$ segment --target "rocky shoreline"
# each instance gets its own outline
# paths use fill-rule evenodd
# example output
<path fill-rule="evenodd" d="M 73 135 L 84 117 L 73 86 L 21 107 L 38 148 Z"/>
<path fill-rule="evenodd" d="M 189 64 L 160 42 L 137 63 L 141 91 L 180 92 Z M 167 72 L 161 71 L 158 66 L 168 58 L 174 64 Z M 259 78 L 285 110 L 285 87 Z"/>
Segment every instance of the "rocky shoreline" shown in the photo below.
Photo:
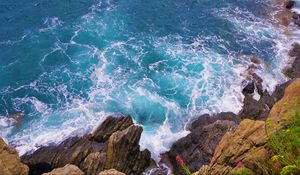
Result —
<path fill-rule="evenodd" d="M 293 59 L 293 63 L 285 70 L 285 74 L 290 80 L 277 86 L 274 92 L 270 95 L 262 86 L 263 81 L 258 75 L 253 72 L 249 73 L 249 78 L 242 91 L 245 97 L 241 111 L 237 114 L 229 112 L 224 112 L 213 115 L 204 114 L 197 119 L 190 123 L 188 129 L 191 132 L 185 137 L 180 139 L 173 144 L 169 151 L 161 155 L 161 161 L 157 163 L 152 159 L 149 150 L 140 150 L 139 141 L 143 130 L 142 127 L 134 124 L 130 116 L 113 117 L 109 116 L 94 132 L 80 137 L 75 137 L 69 138 L 57 145 L 43 147 L 31 154 L 25 155 L 19 158 L 16 150 L 10 147 L 0 138 L 0 174 L 7 175 L 39 175 L 44 173 L 46 175 L 108 175 L 141 174 L 146 171 L 150 174 L 157 175 L 167 175 L 170 168 L 172 174 L 183 174 L 182 170 L 176 160 L 176 156 L 180 155 L 190 170 L 200 175 L 229 174 L 228 167 L 232 169 L 236 168 L 237 161 L 242 160 L 246 167 L 258 174 L 268 174 L 268 172 L 272 172 L 276 174 L 276 169 L 269 160 L 268 150 L 265 146 L 267 132 L 271 132 L 274 128 L 267 128 L 265 120 L 272 119 L 279 123 L 276 127 L 280 127 L 280 115 L 284 109 L 284 103 L 288 102 L 293 97 L 300 99 L 300 68 L 300 44 L 294 43 L 288 55 Z M 290 20 L 300 27 L 300 14 L 293 13 Z M 252 156 L 254 155 L 264 158 L 262 160 L 267 162 L 266 169 L 259 168 L 259 160 Z M 284 6 L 289 10 L 295 5 L 295 1 L 287 1 Z M 254 98 L 255 93 L 259 94 L 259 99 Z M 259 63 L 253 62 L 254 66 Z"/>

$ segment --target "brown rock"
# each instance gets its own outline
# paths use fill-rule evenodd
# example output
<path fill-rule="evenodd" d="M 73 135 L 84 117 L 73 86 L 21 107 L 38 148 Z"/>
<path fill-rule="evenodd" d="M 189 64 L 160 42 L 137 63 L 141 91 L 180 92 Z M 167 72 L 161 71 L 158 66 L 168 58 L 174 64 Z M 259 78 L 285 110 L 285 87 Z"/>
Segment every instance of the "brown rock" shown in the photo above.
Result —
<path fill-rule="evenodd" d="M 286 114 L 292 114 L 295 112 L 292 107 L 295 105 L 298 106 L 300 105 L 300 78 L 296 79 L 285 89 L 284 96 L 281 100 L 276 103 L 271 110 L 268 120 L 268 126 L 267 124 L 268 133 L 280 128 L 280 127 L 284 126 L 285 121 L 287 116 L 290 116 Z"/>
<path fill-rule="evenodd" d="M 247 119 L 243 120 L 235 131 L 224 135 L 224 136 L 216 148 L 213 156 L 209 165 L 203 166 L 201 168 L 196 174 L 203 175 L 214 175 L 219 174 L 226 175 L 230 174 L 232 169 L 236 169 L 237 162 L 241 160 L 244 165 L 244 168 L 250 169 L 255 174 L 265 175 L 274 174 L 279 174 L 281 167 L 279 163 L 272 160 L 270 158 L 266 144 L 267 135 L 283 127 L 287 118 L 287 113 L 291 112 L 292 113 L 296 111 L 289 109 L 287 104 L 290 104 L 300 106 L 300 78 L 286 84 L 289 84 L 285 91 L 283 98 L 274 105 L 269 115 L 268 122 L 260 121 L 255 121 Z"/>
<path fill-rule="evenodd" d="M 93 139 L 99 142 L 102 142 L 108 140 L 108 139 L 114 132 L 128 128 L 129 126 L 133 124 L 132 118 L 129 116 L 125 117 L 117 118 L 110 116 L 93 132 Z"/>
<path fill-rule="evenodd" d="M 241 122 L 239 126 L 234 132 L 225 134 L 224 136 L 216 148 L 215 152 L 210 164 L 200 169 L 199 174 L 208 175 L 224 174 L 225 175 L 230 174 L 230 169 L 233 169 L 236 165 L 238 161 L 242 161 L 245 167 L 250 169 L 256 174 L 267 175 L 267 171 L 263 168 L 259 166 L 263 160 L 268 159 L 267 151 L 264 147 L 266 137 L 265 122 L 261 121 L 255 121 L 246 119 Z"/>
<path fill-rule="evenodd" d="M 77 166 L 69 164 L 67 164 L 67 165 L 61 168 L 57 168 L 52 171 L 48 173 L 44 173 L 43 175 L 84 175 L 84 174 Z"/>
<path fill-rule="evenodd" d="M 104 152 L 92 152 L 94 153 L 90 153 L 85 159 L 81 168 L 87 174 L 96 174 L 100 172 L 100 170 L 102 170 L 104 169 L 104 165 L 106 158 L 106 153 Z"/>
<path fill-rule="evenodd" d="M 0 139 L 0 174 L 3 175 L 27 175 L 29 170 L 29 169 L 25 164 L 21 163 L 20 159 L 17 152 L 14 148 L 9 147 L 4 141 L 1 137 Z"/>
<path fill-rule="evenodd" d="M 150 165 L 151 157 L 149 150 L 140 151 L 139 142 L 142 131 L 142 127 L 133 125 L 131 117 L 123 117 L 115 118 L 109 117 L 99 126 L 93 134 L 89 134 L 79 137 L 70 138 L 58 145 L 43 147 L 32 154 L 23 156 L 22 159 L 30 168 L 30 174 L 37 175 L 50 171 L 55 168 L 63 167 L 67 164 L 73 164 L 77 166 L 87 175 L 93 175 L 97 174 L 105 169 L 111 169 L 113 168 L 127 174 L 140 174 Z"/>
<path fill-rule="evenodd" d="M 114 169 L 109 169 L 111 170 L 106 170 L 99 173 L 99 175 L 125 175 L 125 174 L 118 171 Z"/>
<path fill-rule="evenodd" d="M 135 174 L 141 174 L 144 169 L 148 166 L 147 164 L 151 161 L 150 156 L 150 152 L 147 150 L 140 152 L 138 143 L 142 132 L 142 127 L 138 126 L 131 125 L 130 127 L 122 131 L 118 131 L 112 134 L 108 142 L 107 154 L 105 164 L 105 169 L 109 169 L 113 168 L 122 172 L 126 174 L 134 173 Z M 139 162 L 137 167 L 136 162 Z M 126 162 L 126 164 L 123 163 Z"/>

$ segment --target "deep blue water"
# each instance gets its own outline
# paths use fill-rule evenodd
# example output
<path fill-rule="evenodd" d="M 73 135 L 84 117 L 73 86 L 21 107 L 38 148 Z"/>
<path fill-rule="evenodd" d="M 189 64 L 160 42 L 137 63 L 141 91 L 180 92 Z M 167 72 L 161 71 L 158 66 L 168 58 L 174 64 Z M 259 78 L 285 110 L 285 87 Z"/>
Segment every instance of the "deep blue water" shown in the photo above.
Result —
<path fill-rule="evenodd" d="M 22 153 L 34 149 L 41 145 L 59 141 L 71 135 L 90 131 L 109 114 L 131 114 L 137 123 L 143 125 L 145 130 L 141 144 L 156 153 L 166 150 L 174 140 L 186 134 L 183 130 L 185 123 L 204 112 L 238 111 L 243 97 L 240 92 L 244 73 L 248 66 L 251 55 L 255 55 L 264 63 L 271 66 L 266 67 L 262 64 L 257 71 L 262 77 L 266 77 L 271 81 L 264 86 L 271 89 L 275 82 L 283 80 L 280 70 L 283 62 L 281 44 L 284 39 L 279 28 L 272 18 L 273 7 L 264 0 L 154 0 L 148 1 L 136 0 L 21 0 L 14 2 L 10 0 L 0 0 L 0 117 L 0 130 L 3 136 Z M 21 123 L 17 124 L 6 116 L 22 111 L 25 115 Z"/>

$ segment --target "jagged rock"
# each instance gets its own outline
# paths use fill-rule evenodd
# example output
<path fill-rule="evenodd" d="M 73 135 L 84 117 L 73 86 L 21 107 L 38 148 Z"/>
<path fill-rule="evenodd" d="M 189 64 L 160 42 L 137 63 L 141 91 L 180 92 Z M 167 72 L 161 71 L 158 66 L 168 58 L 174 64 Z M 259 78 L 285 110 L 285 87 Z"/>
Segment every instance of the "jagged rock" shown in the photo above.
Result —
<path fill-rule="evenodd" d="M 284 72 L 284 74 L 288 77 L 293 79 L 294 78 L 299 78 L 300 76 L 300 45 L 297 43 L 293 43 L 292 48 L 289 52 L 289 56 L 293 57 L 294 59 L 294 60 L 290 67 L 287 68 Z M 298 19 L 295 21 L 296 25 L 298 21 L 299 23 L 298 25 L 300 26 L 300 19 Z"/>
<path fill-rule="evenodd" d="M 289 52 L 289 56 L 294 57 L 299 57 L 300 55 L 300 45 L 297 43 L 293 43 L 292 46 L 292 48 Z"/>
<path fill-rule="evenodd" d="M 293 14 L 292 18 L 295 19 L 295 20 L 300 18 L 299 14 L 298 14 L 295 12 L 293 12 Z"/>
<path fill-rule="evenodd" d="M 112 134 L 108 141 L 107 156 L 105 163 L 105 169 L 109 169 L 114 168 L 126 174 L 134 173 L 135 174 L 141 174 L 144 169 L 139 168 L 136 164 L 138 161 L 139 166 L 146 167 L 148 166 L 150 161 L 151 161 L 150 157 L 151 155 L 149 151 L 147 150 L 140 152 L 138 143 L 142 132 L 142 127 L 132 125 L 126 129 L 122 131 L 118 131 Z M 126 164 L 123 163 L 126 162 Z"/>
<path fill-rule="evenodd" d="M 9 147 L 4 141 L 1 137 L 0 139 L 0 174 L 3 175 L 27 175 L 29 170 L 29 169 L 25 164 L 21 163 L 20 159 L 17 152 L 14 148 Z"/>
<path fill-rule="evenodd" d="M 284 72 L 285 75 L 290 78 L 299 78 L 300 76 L 300 57 L 296 57 L 294 61 L 291 66 L 287 68 Z"/>
<path fill-rule="evenodd" d="M 284 95 L 284 91 L 292 82 L 292 80 L 290 80 L 286 82 L 281 84 L 277 85 L 272 95 L 272 96 L 275 101 L 279 101 Z"/>
<path fill-rule="evenodd" d="M 68 164 L 73 164 L 77 166 L 87 175 L 93 175 L 97 174 L 105 169 L 111 169 L 113 168 L 127 174 L 140 174 L 150 165 L 151 157 L 149 150 L 140 151 L 139 144 L 140 136 L 142 132 L 142 127 L 134 125 L 130 116 L 122 117 L 117 118 L 109 117 L 97 128 L 93 134 L 88 134 L 81 137 L 76 137 L 70 138 L 58 145 L 45 147 L 40 148 L 32 154 L 23 156 L 21 160 L 30 167 L 30 174 L 40 174 L 51 171 L 52 169 L 62 167 Z"/>
<path fill-rule="evenodd" d="M 125 175 L 125 174 L 118 171 L 114 169 L 109 169 L 111 170 L 106 170 L 99 173 L 99 175 Z"/>
<path fill-rule="evenodd" d="M 255 90 L 255 85 L 253 81 L 250 82 L 243 88 L 242 93 L 245 94 L 253 94 Z"/>
<path fill-rule="evenodd" d="M 201 168 L 198 174 L 205 175 L 212 175 L 221 174 L 225 175 L 230 174 L 230 169 L 233 169 L 236 165 L 238 161 L 243 161 L 244 166 L 255 172 L 255 174 L 267 175 L 264 170 L 258 166 L 261 164 L 260 160 L 268 159 L 268 154 L 266 149 L 264 148 L 266 136 L 265 123 L 264 121 L 255 121 L 246 119 L 241 122 L 239 126 L 234 132 L 230 133 L 226 133 L 216 148 L 214 155 L 209 165 Z"/>
<path fill-rule="evenodd" d="M 300 78 L 297 78 L 299 79 L 295 79 L 285 90 L 284 93 L 284 97 L 275 104 L 272 109 L 269 116 L 268 120 L 268 124 L 267 126 L 268 132 L 271 132 L 283 126 L 284 126 L 285 121 L 285 117 L 289 116 L 286 114 L 291 114 L 296 111 L 292 110 L 295 105 L 300 107 Z"/>
<path fill-rule="evenodd" d="M 167 164 L 171 168 L 175 174 L 182 174 L 181 169 L 176 161 L 176 156 L 179 155 L 182 157 L 191 171 L 195 171 L 199 169 L 203 164 L 207 164 L 212 156 L 215 148 L 217 144 L 225 133 L 233 129 L 237 126 L 238 117 L 232 113 L 221 113 L 214 116 L 204 115 L 192 123 L 189 128 L 191 132 L 190 134 L 174 143 L 169 151 L 162 156 L 163 157 L 161 163 Z"/>
<path fill-rule="evenodd" d="M 108 140 L 108 139 L 114 132 L 128 128 L 129 126 L 133 124 L 132 118 L 130 117 L 115 118 L 111 116 L 109 116 L 93 133 L 93 139 L 99 142 L 102 142 Z"/>
<path fill-rule="evenodd" d="M 77 166 L 69 164 L 67 164 L 67 165 L 61 168 L 57 168 L 52 171 L 48 173 L 44 173 L 43 175 L 84 175 L 84 174 Z"/>
<path fill-rule="evenodd" d="M 244 119 L 246 118 L 257 119 L 266 119 L 270 110 L 274 104 L 275 103 L 275 99 L 267 92 L 269 91 L 263 90 L 262 82 L 264 81 L 256 74 L 251 75 L 253 79 L 252 81 L 259 95 L 260 96 L 258 100 L 253 98 L 253 93 L 248 93 L 242 92 L 245 96 L 242 109 L 239 113 L 239 116 Z"/>
<path fill-rule="evenodd" d="M 209 165 L 202 166 L 199 171 L 194 175 L 213 175 L 217 174 L 228 175 L 232 173 L 231 170 L 237 167 L 237 162 L 242 161 L 245 168 L 250 169 L 255 174 L 267 175 L 272 174 L 279 174 L 281 167 L 271 160 L 266 145 L 266 141 L 268 134 L 272 133 L 284 126 L 286 119 L 286 114 L 289 112 L 296 112 L 293 110 L 288 110 L 288 104 L 300 106 L 300 79 L 296 79 L 290 83 L 290 84 L 285 90 L 283 98 L 274 105 L 269 115 L 267 124 L 263 121 L 257 121 L 246 119 L 241 122 L 237 129 L 233 132 L 226 133 L 221 140 L 216 148 L 213 156 Z M 295 103 L 292 102 L 296 99 Z"/>
<path fill-rule="evenodd" d="M 285 5 L 286 8 L 289 9 L 293 8 L 296 3 L 294 3 L 296 2 L 292 0 L 288 0 Z"/>

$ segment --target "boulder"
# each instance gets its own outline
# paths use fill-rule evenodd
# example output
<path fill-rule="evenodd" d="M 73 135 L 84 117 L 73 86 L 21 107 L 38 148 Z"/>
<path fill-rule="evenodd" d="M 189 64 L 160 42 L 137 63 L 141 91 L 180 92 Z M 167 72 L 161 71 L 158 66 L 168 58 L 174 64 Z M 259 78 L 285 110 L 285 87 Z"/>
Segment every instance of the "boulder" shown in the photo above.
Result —
<path fill-rule="evenodd" d="M 105 164 L 105 169 L 111 169 L 113 168 L 125 173 L 125 174 L 129 174 L 133 173 L 136 174 L 140 174 L 144 171 L 139 167 L 147 167 L 151 159 L 151 153 L 147 150 L 140 152 L 139 149 L 139 145 L 138 145 L 142 131 L 142 126 L 137 126 L 132 125 L 124 130 L 113 133 L 109 139 L 106 154 L 107 154 Z M 123 163 L 126 162 L 126 164 Z M 138 162 L 138 167 L 137 165 Z"/>
<path fill-rule="evenodd" d="M 294 7 L 296 3 L 295 2 L 294 0 L 289 0 L 285 3 L 285 7 L 288 9 L 290 9 Z"/>
<path fill-rule="evenodd" d="M 296 57 L 295 59 L 294 57 L 294 60 L 290 67 L 287 68 L 284 73 L 285 73 L 286 76 L 293 79 L 294 78 L 299 78 L 300 76 L 300 57 Z"/>
<path fill-rule="evenodd" d="M 140 151 L 139 142 L 142 131 L 142 127 L 134 125 L 130 116 L 116 118 L 108 117 L 92 134 L 88 134 L 80 137 L 69 138 L 58 145 L 43 147 L 39 149 L 32 154 L 26 155 L 22 157 L 22 161 L 30 167 L 30 174 L 40 174 L 51 171 L 52 169 L 62 167 L 68 164 L 73 164 L 77 166 L 87 175 L 93 175 L 98 174 L 102 171 L 108 169 L 115 169 L 126 174 L 141 174 L 149 165 L 151 161 L 151 156 L 149 150 Z"/>
<path fill-rule="evenodd" d="M 253 94 L 255 90 L 255 85 L 253 81 L 252 81 L 248 83 L 247 84 L 243 89 L 242 92 L 244 94 Z"/>
<path fill-rule="evenodd" d="M 292 46 L 292 48 L 289 52 L 289 56 L 294 57 L 299 57 L 300 55 L 300 45 L 297 43 L 293 43 Z"/>
<path fill-rule="evenodd" d="M 99 173 L 99 175 L 125 175 L 125 174 L 118 171 L 114 169 L 109 169 L 111 170 L 106 170 Z"/>
<path fill-rule="evenodd" d="M 25 164 L 21 163 L 20 159 L 17 152 L 14 148 L 9 147 L 4 141 L 1 137 L 0 139 L 0 174 L 3 175 L 27 175 L 29 171 L 29 169 Z"/>
<path fill-rule="evenodd" d="M 275 101 L 274 97 L 271 96 L 268 91 L 263 89 L 262 83 L 263 81 L 256 73 L 252 74 L 252 82 L 255 89 L 256 87 L 257 94 L 259 95 L 259 99 L 254 99 L 254 90 L 253 88 L 253 92 L 248 90 L 247 91 L 243 90 L 243 95 L 244 93 L 245 97 L 243 101 L 243 106 L 241 110 L 238 115 L 243 119 L 247 118 L 254 119 L 261 119 L 265 120 L 267 117 L 269 112 L 273 105 L 274 105 Z"/>
<path fill-rule="evenodd" d="M 292 17 L 295 21 L 296 20 L 300 18 L 299 14 L 298 14 L 295 12 L 294 11 Z"/>
<path fill-rule="evenodd" d="M 132 118 L 130 117 L 115 118 L 111 116 L 109 116 L 93 133 L 93 138 L 95 141 L 102 142 L 108 140 L 108 139 L 113 133 L 117 131 L 126 129 L 127 128 L 133 124 Z"/>
<path fill-rule="evenodd" d="M 175 142 L 167 153 L 163 154 L 161 163 L 167 164 L 172 170 L 176 174 L 182 174 L 181 169 L 176 161 L 176 156 L 179 155 L 182 157 L 191 171 L 195 171 L 199 169 L 203 164 L 208 164 L 213 154 L 215 148 L 218 143 L 225 133 L 229 131 L 234 129 L 237 125 L 238 118 L 235 114 L 231 113 L 221 113 L 214 116 L 204 115 L 200 117 L 192 123 L 189 127 L 191 133 Z"/>
<path fill-rule="evenodd" d="M 44 173 L 43 175 L 84 175 L 84 174 L 77 166 L 69 164 L 67 164 L 67 165 L 61 168 L 57 168 L 48 173 Z"/>

